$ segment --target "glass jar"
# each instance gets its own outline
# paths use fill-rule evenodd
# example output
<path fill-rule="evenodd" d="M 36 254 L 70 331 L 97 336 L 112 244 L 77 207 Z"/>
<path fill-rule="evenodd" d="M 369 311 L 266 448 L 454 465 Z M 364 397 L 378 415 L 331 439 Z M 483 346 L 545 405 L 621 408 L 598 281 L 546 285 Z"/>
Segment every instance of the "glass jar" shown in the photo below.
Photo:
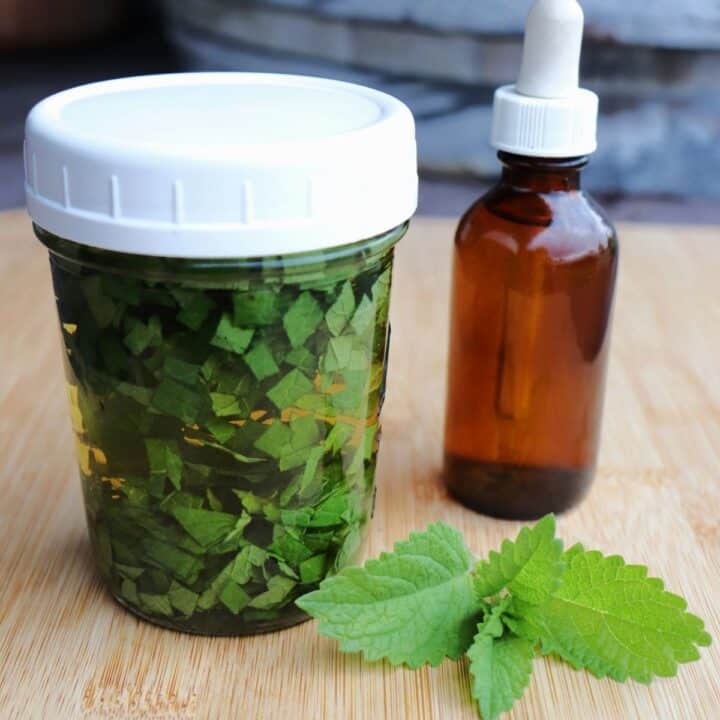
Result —
<path fill-rule="evenodd" d="M 66 371 L 89 529 L 96 561 L 114 596 L 132 611 L 167 627 L 209 634 L 271 630 L 303 619 L 293 600 L 316 587 L 320 580 L 355 558 L 372 510 L 380 409 L 384 393 L 388 309 L 393 247 L 405 231 L 404 225 L 383 236 L 331 251 L 253 260 L 201 261 L 145 258 L 84 247 L 35 228 L 48 250 L 66 354 Z"/>
<path fill-rule="evenodd" d="M 113 596 L 125 607 L 147 620 L 176 630 L 215 635 L 251 634 L 285 627 L 306 619 L 293 601 L 357 557 L 372 512 L 380 411 L 384 396 L 393 247 L 406 231 L 409 206 L 399 207 L 401 221 L 367 239 L 348 241 L 347 227 L 333 226 L 319 208 L 315 236 L 309 235 L 307 216 L 296 227 L 283 216 L 278 224 L 260 220 L 248 238 L 248 210 L 237 230 L 237 246 L 245 249 L 260 238 L 269 252 L 229 256 L 235 241 L 224 224 L 158 235 L 149 223 L 140 239 L 153 252 L 139 252 L 137 227 L 113 222 L 112 209 L 119 206 L 116 181 L 110 181 L 110 233 L 80 215 L 71 218 L 78 235 L 64 232 L 67 213 L 43 206 L 42 179 L 33 177 L 30 173 L 29 199 L 37 236 L 48 248 L 65 352 L 66 374 L 89 532 L 96 563 Z M 256 184 L 250 194 L 257 208 L 272 201 L 273 186 Z M 42 148 L 43 135 L 34 129 L 33 146 Z M 351 230 L 367 222 L 348 215 Z M 173 243 L 183 248 L 182 255 L 170 256 Z M 243 86 L 243 75 L 230 75 L 233 79 Z"/>

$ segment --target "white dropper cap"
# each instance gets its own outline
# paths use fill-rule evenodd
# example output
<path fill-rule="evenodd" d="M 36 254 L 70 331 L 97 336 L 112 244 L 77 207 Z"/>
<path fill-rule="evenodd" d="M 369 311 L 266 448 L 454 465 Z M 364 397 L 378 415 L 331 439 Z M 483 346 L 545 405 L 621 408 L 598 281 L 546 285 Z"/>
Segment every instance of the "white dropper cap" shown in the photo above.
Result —
<path fill-rule="evenodd" d="M 517 84 L 499 88 L 495 94 L 491 143 L 495 148 L 515 154 L 534 157 L 564 158 L 590 154 L 597 149 L 596 135 L 599 97 L 594 93 L 579 87 L 579 70 L 584 20 L 583 10 L 576 0 L 535 0 L 527 19 L 522 66 Z"/>

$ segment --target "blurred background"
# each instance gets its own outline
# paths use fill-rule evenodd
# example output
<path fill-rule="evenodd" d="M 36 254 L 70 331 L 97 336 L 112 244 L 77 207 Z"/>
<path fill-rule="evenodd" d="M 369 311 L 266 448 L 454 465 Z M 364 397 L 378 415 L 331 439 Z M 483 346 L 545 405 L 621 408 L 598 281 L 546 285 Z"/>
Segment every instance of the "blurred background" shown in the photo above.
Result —
<path fill-rule="evenodd" d="M 421 212 L 427 214 L 459 214 L 499 172 L 494 151 L 488 146 L 491 94 L 497 85 L 515 81 L 520 60 L 523 23 L 532 0 L 0 0 L 0 209 L 23 205 L 22 142 L 24 116 L 33 104 L 48 94 L 80 83 L 126 75 L 187 70 L 241 70 L 313 74 L 353 81 L 388 91 L 408 103 L 416 115 L 422 173 Z M 720 0 L 582 0 L 587 19 L 582 83 L 601 94 L 600 149 L 587 172 L 587 186 L 600 197 L 617 220 L 720 223 Z"/>

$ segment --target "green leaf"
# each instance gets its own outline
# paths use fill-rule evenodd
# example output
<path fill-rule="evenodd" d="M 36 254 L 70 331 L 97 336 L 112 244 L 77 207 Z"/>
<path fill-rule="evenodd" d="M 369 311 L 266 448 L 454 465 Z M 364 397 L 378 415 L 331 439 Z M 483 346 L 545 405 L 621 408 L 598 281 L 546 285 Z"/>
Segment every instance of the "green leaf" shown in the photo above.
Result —
<path fill-rule="evenodd" d="M 126 565 L 116 562 L 115 565 L 115 569 L 121 576 L 131 580 L 136 580 L 139 576 L 143 574 L 144 570 L 143 568 Z"/>
<path fill-rule="evenodd" d="M 313 390 L 313 384 L 299 369 L 293 369 L 288 373 L 276 384 L 267 392 L 267 397 L 281 410 L 291 406 L 297 399 Z"/>
<path fill-rule="evenodd" d="M 492 550 L 488 560 L 479 562 L 475 569 L 475 583 L 476 591 L 481 598 L 495 595 L 505 588 L 516 598 L 532 604 L 544 603 L 559 586 L 564 566 L 562 558 L 563 548 L 562 541 L 555 538 L 555 517 L 548 514 L 532 528 L 524 527 L 514 542 L 507 540 L 503 542 L 499 553 Z"/>
<path fill-rule="evenodd" d="M 130 305 L 137 306 L 140 304 L 140 289 L 138 284 L 134 278 L 119 276 L 121 275 L 109 274 L 102 277 L 102 285 L 104 290 L 107 295 L 117 300 L 120 300 Z"/>
<path fill-rule="evenodd" d="M 115 303 L 102 291 L 102 280 L 100 275 L 93 275 L 83 279 L 82 284 L 84 297 L 88 304 L 89 309 L 99 328 L 106 328 L 111 324 L 115 314 L 116 308 Z"/>
<path fill-rule="evenodd" d="M 567 552 L 569 561 L 560 588 L 548 602 L 540 606 L 518 604 L 516 613 L 521 619 L 517 624 L 518 630 L 528 637 L 540 639 L 544 654 L 557 653 L 577 669 L 586 668 L 599 677 L 608 676 L 621 682 L 629 678 L 648 684 L 654 676 L 668 677 L 676 675 L 678 664 L 699 659 L 698 646 L 708 646 L 711 641 L 701 619 L 687 612 L 685 599 L 665 591 L 661 580 L 647 577 L 647 567 L 627 564 L 618 556 L 607 557 L 596 551 L 585 552 L 580 545 Z"/>
<path fill-rule="evenodd" d="M 390 265 L 376 280 L 372 287 L 372 297 L 377 307 L 379 313 L 385 315 L 388 309 L 390 296 L 391 277 L 392 273 L 392 266 Z"/>
<path fill-rule="evenodd" d="M 280 318 L 280 312 L 277 294 L 269 290 L 258 290 L 251 292 L 236 292 L 233 297 L 234 315 L 234 323 L 239 326 L 247 325 L 256 326 L 272 325 Z"/>
<path fill-rule="evenodd" d="M 182 305 L 182 309 L 176 316 L 178 321 L 184 325 L 195 331 L 199 330 L 207 318 L 215 303 L 202 292 L 192 292 Z"/>
<path fill-rule="evenodd" d="M 201 368 L 195 364 L 189 363 L 175 356 L 170 355 L 165 357 L 163 367 L 163 374 L 185 384 L 192 385 L 196 382 Z"/>
<path fill-rule="evenodd" d="M 205 493 L 210 509 L 214 511 L 223 511 L 223 505 L 221 501 L 213 491 L 211 488 L 207 488 Z"/>
<path fill-rule="evenodd" d="M 172 379 L 164 379 L 156 389 L 152 399 L 152 406 L 163 413 L 173 416 L 188 424 L 195 424 L 204 403 L 203 397 L 199 393 Z"/>
<path fill-rule="evenodd" d="M 300 576 L 302 583 L 307 584 L 318 582 L 324 578 L 327 565 L 327 556 L 324 554 L 319 554 L 302 561 L 299 565 Z"/>
<path fill-rule="evenodd" d="M 327 325 L 333 335 L 337 336 L 341 334 L 350 320 L 355 310 L 355 301 L 352 286 L 349 281 L 345 281 L 341 291 L 336 300 L 327 312 L 325 317 Z"/>
<path fill-rule="evenodd" d="M 237 614 L 250 603 L 250 597 L 243 588 L 234 581 L 230 579 L 219 593 L 219 599 L 232 613 Z"/>
<path fill-rule="evenodd" d="M 168 543 L 152 538 L 145 538 L 142 542 L 145 558 L 149 562 L 156 564 L 180 580 L 191 584 L 195 582 L 203 568 L 203 564 L 199 559 Z"/>
<path fill-rule="evenodd" d="M 252 546 L 246 546 L 236 556 L 231 566 L 230 573 L 230 577 L 241 586 L 249 582 L 252 577 L 252 571 L 254 566 L 252 560 Z"/>
<path fill-rule="evenodd" d="M 189 616 L 193 614 L 197 605 L 199 595 L 178 583 L 173 581 L 168 592 L 168 598 L 171 605 L 185 616 Z"/>
<path fill-rule="evenodd" d="M 290 423 L 290 428 L 291 432 L 290 441 L 291 446 L 296 449 L 307 447 L 316 443 L 320 438 L 320 430 L 317 423 L 312 416 L 307 415 L 294 418 Z"/>
<path fill-rule="evenodd" d="M 253 446 L 274 458 L 280 458 L 290 447 L 291 430 L 287 425 L 279 421 L 274 421 L 267 429 L 257 440 Z"/>
<path fill-rule="evenodd" d="M 160 439 L 148 438 L 145 441 L 146 450 L 150 472 L 156 474 L 166 475 L 171 481 L 176 490 L 180 490 L 182 478 L 183 462 L 181 457 L 178 451 L 176 443 Z"/>
<path fill-rule="evenodd" d="M 320 621 L 319 632 L 340 641 L 340 649 L 346 652 L 362 651 L 368 661 L 386 658 L 394 665 L 405 663 L 412 668 L 426 663 L 438 665 L 444 657 L 459 658 L 470 645 L 481 606 L 474 593 L 469 571 L 473 560 L 458 531 L 441 523 L 430 526 L 426 532 L 413 533 L 408 540 L 396 543 L 393 553 L 384 553 L 377 559 L 368 561 L 363 568 L 349 567 L 322 582 L 319 589 L 300 598 L 295 604 Z"/>
<path fill-rule="evenodd" d="M 232 560 L 216 575 L 199 597 L 197 604 L 198 609 L 203 610 L 208 610 L 214 607 L 219 601 L 219 595 L 222 590 L 230 579 L 232 569 L 234 560 Z"/>
<path fill-rule="evenodd" d="M 291 448 L 285 452 L 280 457 L 278 467 L 283 472 L 299 467 L 306 463 L 310 457 L 311 449 L 308 445 L 304 447 L 296 448 Z"/>
<path fill-rule="evenodd" d="M 244 355 L 244 359 L 256 379 L 260 381 L 277 373 L 279 368 L 267 344 L 263 342 L 255 344 L 251 350 Z"/>
<path fill-rule="evenodd" d="M 104 364 L 110 374 L 115 375 L 121 375 L 127 366 L 129 361 L 127 352 L 125 348 L 118 338 L 112 335 L 103 334 L 99 339 L 98 347 Z"/>
<path fill-rule="evenodd" d="M 319 446 L 311 449 L 309 454 L 298 485 L 298 494 L 301 499 L 306 499 L 312 495 L 318 473 L 320 462 L 325 452 L 324 447 Z"/>
<path fill-rule="evenodd" d="M 524 639 L 511 636 L 499 637 L 494 630 L 489 630 L 481 623 L 478 627 L 478 632 L 467 654 L 470 661 L 470 673 L 472 677 L 472 694 L 478 704 L 483 720 L 493 720 L 503 713 L 511 709 L 516 700 L 520 699 L 530 680 L 534 651 L 533 644 Z"/>
<path fill-rule="evenodd" d="M 269 578 L 267 591 L 256 596 L 249 602 L 249 607 L 260 609 L 267 609 L 281 605 L 296 585 L 296 582 L 288 578 L 277 575 Z"/>
<path fill-rule="evenodd" d="M 309 411 L 320 416 L 334 416 L 333 410 L 329 407 L 327 394 L 322 393 L 312 392 L 298 398 L 295 402 L 295 407 Z"/>
<path fill-rule="evenodd" d="M 330 396 L 332 406 L 338 410 L 348 412 L 353 412 L 359 417 L 366 417 L 368 405 L 368 373 L 365 371 L 348 371 L 343 372 L 343 380 L 346 388 Z"/>
<path fill-rule="evenodd" d="M 132 604 L 139 605 L 139 600 L 136 583 L 128 579 L 123 579 L 120 588 L 120 596 Z"/>
<path fill-rule="evenodd" d="M 353 352 L 354 342 L 354 338 L 349 336 L 338 336 L 330 339 L 327 350 L 323 358 L 323 370 L 326 372 L 333 372 L 342 370 L 349 366 Z"/>
<path fill-rule="evenodd" d="M 254 334 L 254 330 L 234 326 L 230 317 L 227 313 L 223 313 L 214 335 L 210 341 L 211 345 L 224 349 L 237 354 L 243 354 L 250 343 Z"/>
<path fill-rule="evenodd" d="M 131 398 L 140 404 L 146 406 L 151 403 L 153 391 L 149 388 L 144 387 L 124 382 L 120 382 L 116 388 L 117 392 L 127 397 Z"/>
<path fill-rule="evenodd" d="M 177 506 L 194 507 L 198 508 L 202 506 L 203 500 L 192 494 L 181 491 L 175 491 L 165 496 L 165 498 L 159 503 L 158 507 L 165 512 L 172 514 L 173 508 Z"/>
<path fill-rule="evenodd" d="M 232 394 L 215 392 L 211 392 L 210 395 L 211 404 L 213 412 L 217 417 L 246 416 L 249 410 L 243 400 Z"/>
<path fill-rule="evenodd" d="M 364 295 L 354 314 L 350 322 L 351 326 L 358 335 L 362 335 L 374 325 L 376 308 L 374 302 Z"/>
<path fill-rule="evenodd" d="M 174 613 L 168 596 L 164 594 L 150 594 L 149 593 L 138 593 L 139 602 L 143 609 L 150 614 L 160 615 L 168 617 L 172 617 Z"/>
<path fill-rule="evenodd" d="M 345 488 L 340 488 L 332 493 L 325 499 L 317 505 L 312 514 L 312 518 L 308 524 L 308 527 L 327 527 L 336 525 L 340 525 L 344 523 L 344 517 L 349 505 L 349 494 Z"/>
<path fill-rule="evenodd" d="M 129 330 L 124 338 L 124 343 L 134 355 L 139 355 L 149 347 L 156 347 L 162 340 L 162 327 L 158 316 L 152 316 L 146 324 L 139 320 L 129 317 L 125 319 Z"/>
<path fill-rule="evenodd" d="M 202 447 L 211 448 L 225 454 L 230 456 L 238 462 L 245 464 L 252 464 L 261 462 L 265 462 L 263 458 L 250 457 L 235 451 L 228 447 L 209 440 L 199 439 L 193 439 L 195 445 Z"/>
<path fill-rule="evenodd" d="M 233 530 L 238 520 L 237 516 L 227 513 L 203 509 L 177 506 L 172 509 L 172 515 L 190 536 L 203 547 L 208 547 L 221 540 Z"/>
<path fill-rule="evenodd" d="M 285 357 L 285 362 L 302 370 L 305 374 L 312 375 L 317 368 L 317 357 L 305 347 L 301 346 L 290 351 Z"/>
<path fill-rule="evenodd" d="M 219 443 L 224 445 L 226 443 L 236 434 L 236 428 L 231 423 L 218 419 L 212 419 L 207 421 L 207 428 Z"/>
<path fill-rule="evenodd" d="M 273 535 L 273 542 L 269 547 L 269 551 L 281 559 L 295 565 L 311 557 L 312 553 L 291 531 L 280 525 L 275 525 Z"/>
<path fill-rule="evenodd" d="M 324 447 L 335 454 L 341 450 L 354 434 L 355 429 L 352 425 L 338 421 L 333 427 L 327 436 L 324 443 Z"/>
<path fill-rule="evenodd" d="M 303 292 L 292 305 L 283 318 L 283 326 L 293 348 L 301 346 L 313 333 L 323 318 L 323 312 L 320 306 L 310 292 Z"/>

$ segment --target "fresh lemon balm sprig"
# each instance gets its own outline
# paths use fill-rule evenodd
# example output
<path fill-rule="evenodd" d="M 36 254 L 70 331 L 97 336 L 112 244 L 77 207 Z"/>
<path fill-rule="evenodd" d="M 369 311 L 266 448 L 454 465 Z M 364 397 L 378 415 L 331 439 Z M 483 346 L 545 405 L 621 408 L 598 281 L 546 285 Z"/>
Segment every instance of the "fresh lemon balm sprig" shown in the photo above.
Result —
<path fill-rule="evenodd" d="M 367 561 L 363 567 L 350 567 L 323 581 L 319 589 L 300 598 L 296 604 L 319 621 L 319 632 L 338 641 L 343 652 L 362 652 L 367 661 L 386 659 L 392 664 L 416 668 L 424 664 L 437 665 L 446 657 L 456 660 L 467 654 L 472 680 L 472 692 L 484 720 L 492 720 L 510 709 L 528 686 L 536 653 L 557 655 L 577 669 L 586 669 L 596 676 L 649 683 L 654 677 L 674 677 L 680 664 L 699 659 L 698 648 L 712 643 L 701 619 L 686 611 L 686 600 L 665 590 L 662 580 L 648 577 L 647 567 L 627 564 L 620 556 L 607 556 L 578 544 L 565 551 L 561 540 L 555 536 L 555 516 L 548 515 L 532 527 L 523 528 L 514 542 L 507 540 L 485 560 L 475 562 L 458 530 L 439 522 L 395 545 L 394 551 Z"/>

